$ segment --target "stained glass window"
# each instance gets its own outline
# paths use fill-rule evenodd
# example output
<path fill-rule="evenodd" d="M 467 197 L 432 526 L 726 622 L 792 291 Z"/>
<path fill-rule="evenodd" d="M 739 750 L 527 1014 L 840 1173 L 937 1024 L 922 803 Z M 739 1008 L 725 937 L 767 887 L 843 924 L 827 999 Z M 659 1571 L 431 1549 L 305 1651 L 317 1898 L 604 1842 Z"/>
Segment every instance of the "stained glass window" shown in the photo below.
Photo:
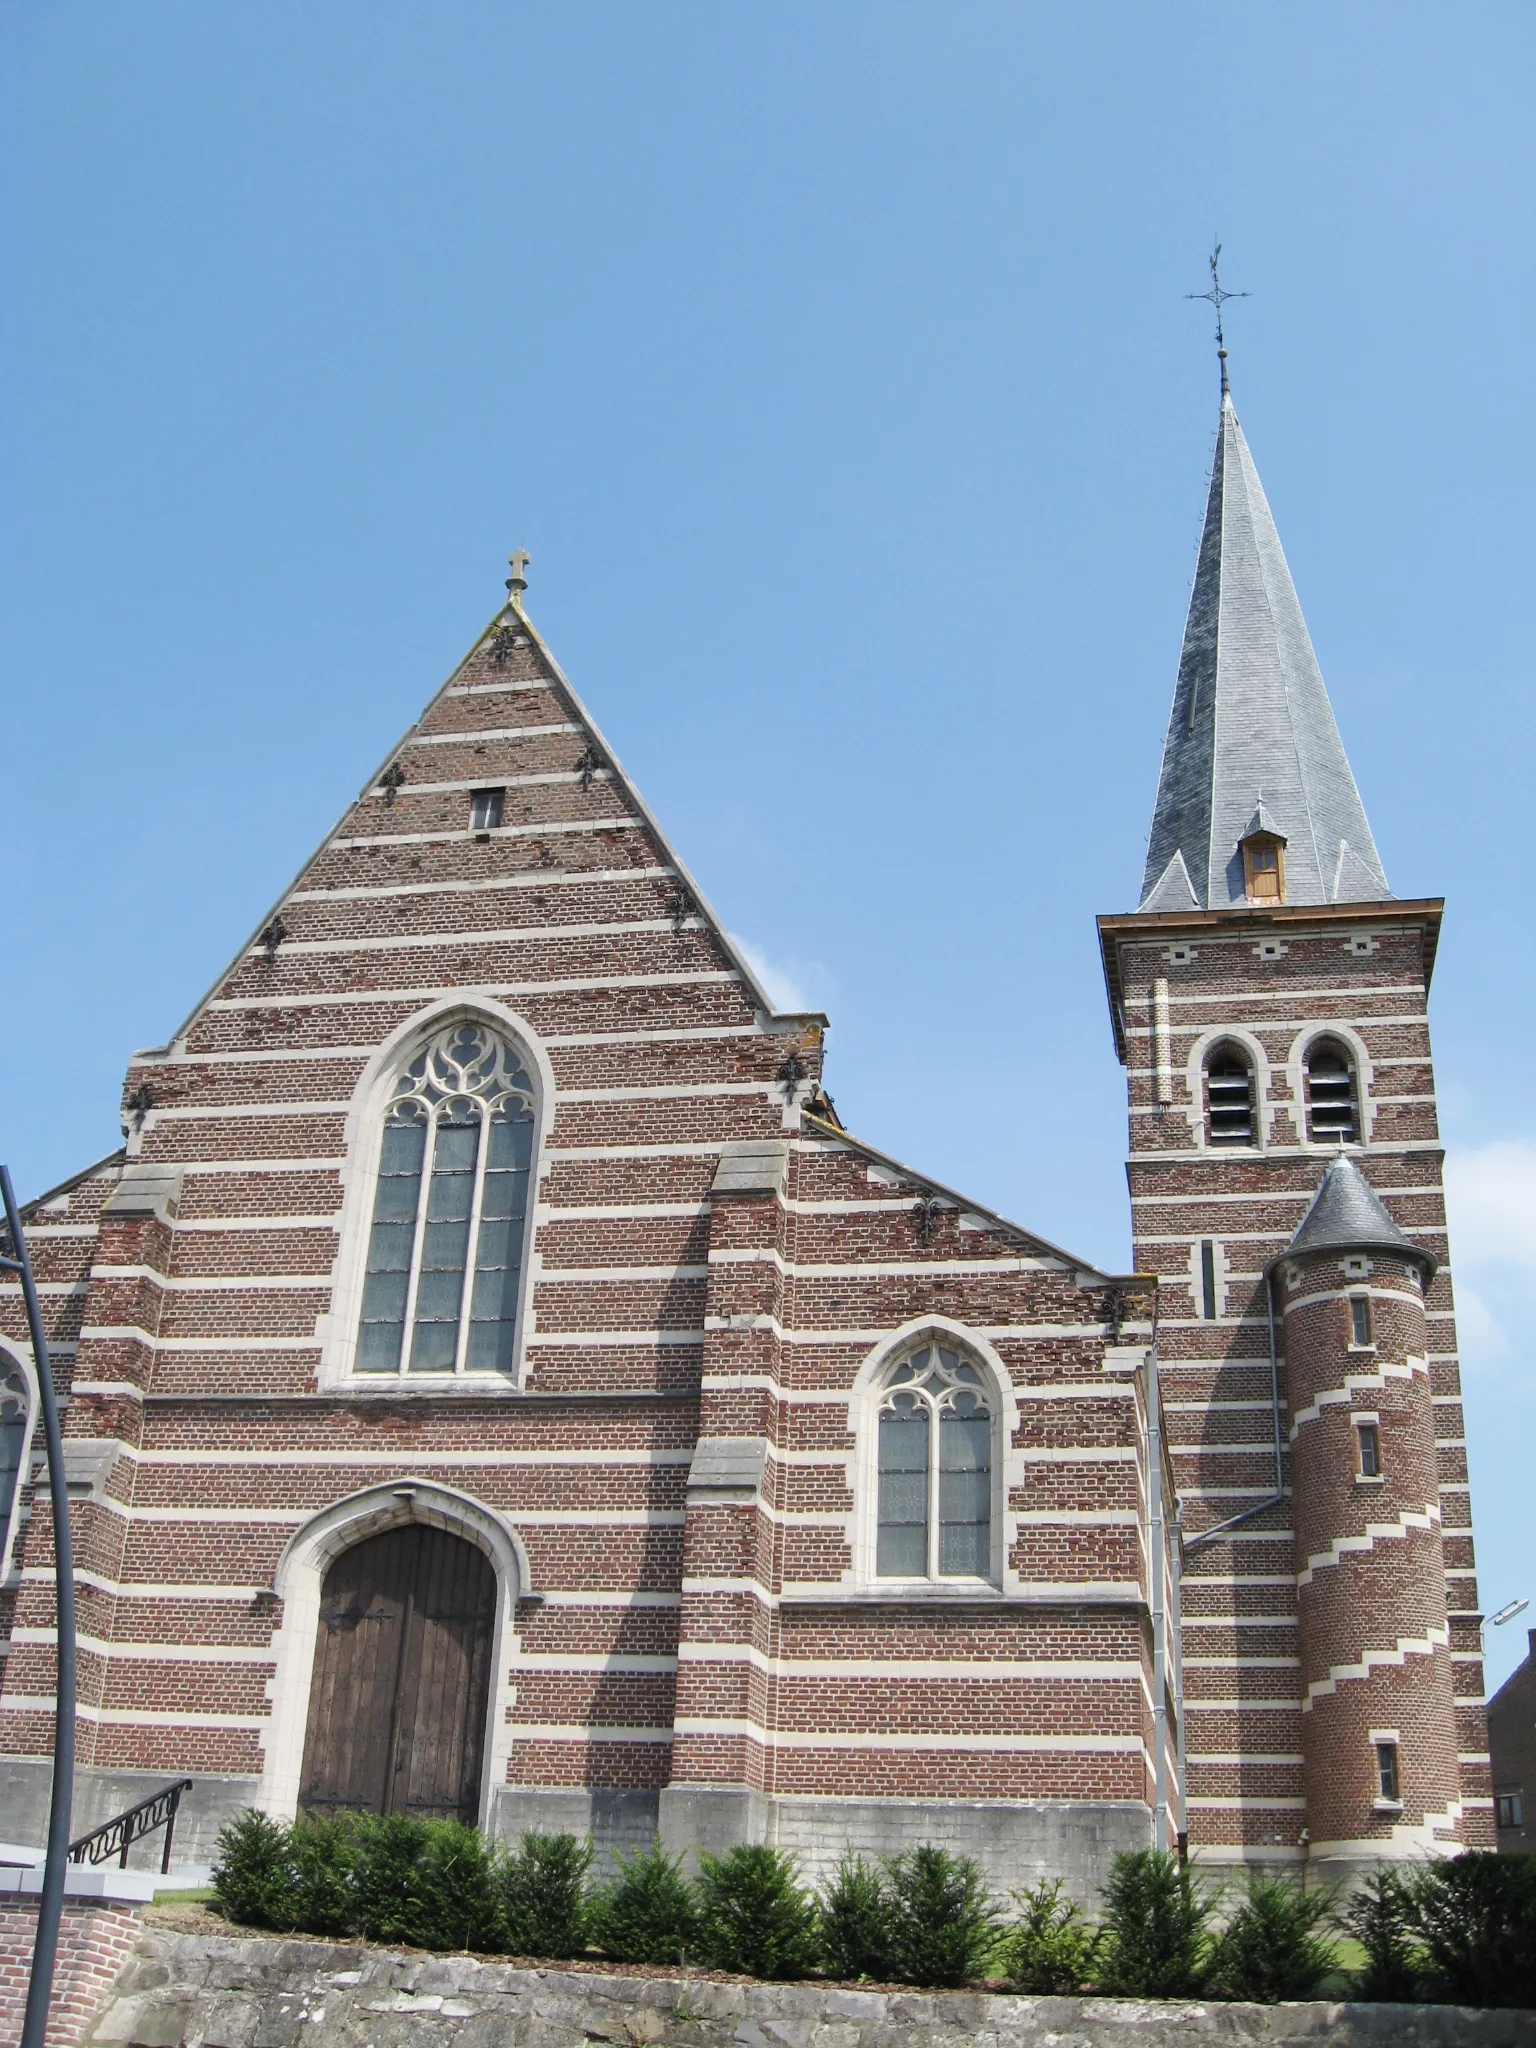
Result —
<path fill-rule="evenodd" d="M 460 1022 L 437 1034 L 403 1073 L 386 1110 L 365 1274 L 356 1370 L 369 1373 L 509 1372 L 513 1367 L 528 1212 L 536 1095 L 533 1082 L 514 1049 L 487 1026 Z"/>

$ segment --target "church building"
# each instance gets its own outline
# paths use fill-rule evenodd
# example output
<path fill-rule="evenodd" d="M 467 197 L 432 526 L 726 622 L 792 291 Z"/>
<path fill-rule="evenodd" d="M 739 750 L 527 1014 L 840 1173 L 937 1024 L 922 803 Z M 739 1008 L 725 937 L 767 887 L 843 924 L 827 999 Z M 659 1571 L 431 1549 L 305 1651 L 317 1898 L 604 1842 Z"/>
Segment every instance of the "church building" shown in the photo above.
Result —
<path fill-rule="evenodd" d="M 777 1842 L 820 1875 L 842 1854 L 937 1842 L 978 1856 L 1000 1885 L 1061 1873 L 1085 1896 L 1120 1849 L 1184 1842 L 1204 1859 L 1338 1872 L 1492 1840 L 1476 1595 L 1426 1005 L 1443 905 L 1390 893 L 1224 372 L 1216 454 L 1138 908 L 1099 919 L 1111 1028 L 1127 1076 L 1134 1273 L 1109 1273 L 845 1130 L 821 1084 L 826 1017 L 777 1011 L 528 617 L 521 554 L 503 607 L 185 1023 L 128 1064 L 122 1146 L 24 1210 L 62 1403 L 79 1612 L 77 1833 L 180 1777 L 191 1779 L 177 1846 L 201 1861 L 230 1813 L 378 1810 L 594 1835 L 601 1850 Z M 54 1700 L 52 1513 L 20 1294 L 0 1286 L 0 1834 L 42 1840 Z"/>

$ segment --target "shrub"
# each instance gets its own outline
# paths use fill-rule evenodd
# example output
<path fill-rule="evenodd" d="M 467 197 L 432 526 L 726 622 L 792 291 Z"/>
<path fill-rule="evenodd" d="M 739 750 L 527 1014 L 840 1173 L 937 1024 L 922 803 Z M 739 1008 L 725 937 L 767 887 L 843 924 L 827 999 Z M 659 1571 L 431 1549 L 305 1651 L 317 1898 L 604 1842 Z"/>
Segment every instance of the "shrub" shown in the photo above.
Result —
<path fill-rule="evenodd" d="M 697 1917 L 692 1892 L 681 1874 L 680 1861 L 668 1857 L 656 1842 L 648 1850 L 620 1860 L 618 1875 L 600 1893 L 594 1903 L 592 1930 L 598 1945 L 616 1960 L 657 1964 L 681 1963 L 697 1944 Z"/>
<path fill-rule="evenodd" d="M 212 1882 L 215 1904 L 227 1918 L 238 1924 L 288 1931 L 297 1924 L 291 1917 L 290 1829 L 253 1810 L 246 1810 L 227 1822 L 218 1836 Z"/>
<path fill-rule="evenodd" d="M 1339 1967 L 1339 1947 L 1318 1932 L 1332 1920 L 1336 1893 L 1328 1887 L 1307 1891 L 1295 1880 L 1254 1871 L 1249 1874 L 1245 1896 L 1215 1944 L 1208 1971 L 1212 1985 L 1229 1998 L 1269 2003 L 1314 1998 L 1321 1981 Z"/>
<path fill-rule="evenodd" d="M 1368 1965 L 1358 1985 L 1357 1996 L 1368 2001 L 1408 2003 L 1424 1996 L 1425 1956 L 1414 1940 L 1414 1900 L 1400 1876 L 1388 1866 L 1367 1877 L 1340 1914 L 1343 1924 L 1365 1950 Z"/>
<path fill-rule="evenodd" d="M 713 1966 L 770 1980 L 804 1976 L 820 1958 L 818 1918 L 814 1902 L 800 1884 L 795 1859 L 765 1845 L 737 1845 L 721 1858 L 702 1852 L 695 1888 L 701 1957 Z"/>
<path fill-rule="evenodd" d="M 1191 1869 L 1166 1852 L 1144 1850 L 1117 1855 L 1105 1893 L 1105 1947 L 1100 1969 L 1100 1989 L 1131 1996 L 1174 1997 L 1197 1995 L 1204 1985 L 1211 1943 L 1206 1926 L 1212 1905 L 1197 1886 Z"/>
<path fill-rule="evenodd" d="M 1427 1957 L 1430 1995 L 1447 2002 L 1483 2006 L 1536 2006 L 1536 1856 L 1502 1856 L 1492 1851 L 1474 1851 L 1424 1867 L 1411 1881 L 1413 1917 Z"/>
<path fill-rule="evenodd" d="M 356 1930 L 367 1939 L 383 1943 L 400 1942 L 410 1944 L 420 1917 L 414 1869 L 422 1848 L 423 1822 L 402 1815 L 378 1816 L 358 1814 L 314 1825 L 336 1835 L 348 1834 L 354 1853 L 353 1889 Z"/>
<path fill-rule="evenodd" d="M 354 1931 L 359 1925 L 355 1874 L 360 1851 L 358 1824 L 361 1817 L 348 1815 L 335 1819 L 301 1819 L 289 1832 L 288 1856 L 289 1862 L 288 1927 L 312 1934 L 339 1935 Z"/>
<path fill-rule="evenodd" d="M 885 1861 L 885 1886 L 891 1955 L 897 1980 L 916 1985 L 956 1988 L 982 1973 L 998 1942 L 998 1912 L 975 1861 L 930 1845 L 924 1845 Z"/>
<path fill-rule="evenodd" d="M 523 1834 L 514 1850 L 498 1859 L 494 1872 L 502 1940 L 509 1954 L 562 1960 L 578 1954 L 586 1947 L 592 1926 L 593 1902 L 587 1880 L 593 1854 L 593 1846 L 566 1833 L 551 1835 Z"/>
<path fill-rule="evenodd" d="M 477 1830 L 456 1821 L 397 1816 L 346 1816 L 332 1826 L 340 1839 L 334 1854 L 350 1858 L 356 1930 L 370 1939 L 441 1951 L 461 1949 L 494 1950 L 499 1944 L 499 1920 L 490 1853 Z"/>
<path fill-rule="evenodd" d="M 895 1974 L 887 1885 L 879 1869 L 858 1855 L 845 1854 L 831 1883 L 825 1889 L 819 1906 L 821 1933 L 826 1965 L 835 1977 L 890 1981 Z"/>
<path fill-rule="evenodd" d="M 1031 1892 L 1013 1894 L 1023 1916 L 1003 1937 L 1001 1955 L 1006 1976 L 1018 1991 L 1038 1995 L 1068 1995 L 1093 1982 L 1102 1941 L 1101 1931 L 1085 1922 L 1073 1900 L 1063 1897 L 1061 1879 L 1040 1882 Z"/>

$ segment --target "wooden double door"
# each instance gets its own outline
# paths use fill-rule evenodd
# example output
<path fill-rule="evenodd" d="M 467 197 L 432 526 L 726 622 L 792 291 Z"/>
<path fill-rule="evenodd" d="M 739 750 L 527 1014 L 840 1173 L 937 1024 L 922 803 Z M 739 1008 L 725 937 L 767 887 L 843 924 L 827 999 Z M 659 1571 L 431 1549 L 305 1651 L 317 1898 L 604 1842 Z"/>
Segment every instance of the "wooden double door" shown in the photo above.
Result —
<path fill-rule="evenodd" d="M 299 1806 L 319 1816 L 346 1810 L 475 1821 L 478 1814 L 496 1599 L 495 1570 L 481 1550 L 443 1530 L 411 1523 L 362 1542 L 336 1559 L 323 1583 Z"/>

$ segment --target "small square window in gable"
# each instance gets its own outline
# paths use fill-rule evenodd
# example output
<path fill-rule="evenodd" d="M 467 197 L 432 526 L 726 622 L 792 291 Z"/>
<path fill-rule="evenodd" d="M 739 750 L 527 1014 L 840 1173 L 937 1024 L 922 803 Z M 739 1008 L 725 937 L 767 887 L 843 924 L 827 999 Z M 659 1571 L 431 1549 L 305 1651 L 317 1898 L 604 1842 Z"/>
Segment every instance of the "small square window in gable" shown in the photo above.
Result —
<path fill-rule="evenodd" d="M 1255 957 L 1266 961 L 1277 960 L 1285 956 L 1289 949 L 1279 939 L 1265 938 L 1254 948 Z"/>
<path fill-rule="evenodd" d="M 1188 944 L 1172 944 L 1165 950 L 1164 957 L 1171 965 L 1183 965 L 1190 964 L 1197 958 L 1197 948 Z"/>
<path fill-rule="evenodd" d="M 504 786 L 472 790 L 470 829 L 477 834 L 486 834 L 501 827 L 503 820 L 505 793 Z"/>
<path fill-rule="evenodd" d="M 1365 956 L 1380 950 L 1380 942 L 1368 933 L 1357 933 L 1351 935 L 1347 943 L 1347 949 L 1352 955 Z"/>

